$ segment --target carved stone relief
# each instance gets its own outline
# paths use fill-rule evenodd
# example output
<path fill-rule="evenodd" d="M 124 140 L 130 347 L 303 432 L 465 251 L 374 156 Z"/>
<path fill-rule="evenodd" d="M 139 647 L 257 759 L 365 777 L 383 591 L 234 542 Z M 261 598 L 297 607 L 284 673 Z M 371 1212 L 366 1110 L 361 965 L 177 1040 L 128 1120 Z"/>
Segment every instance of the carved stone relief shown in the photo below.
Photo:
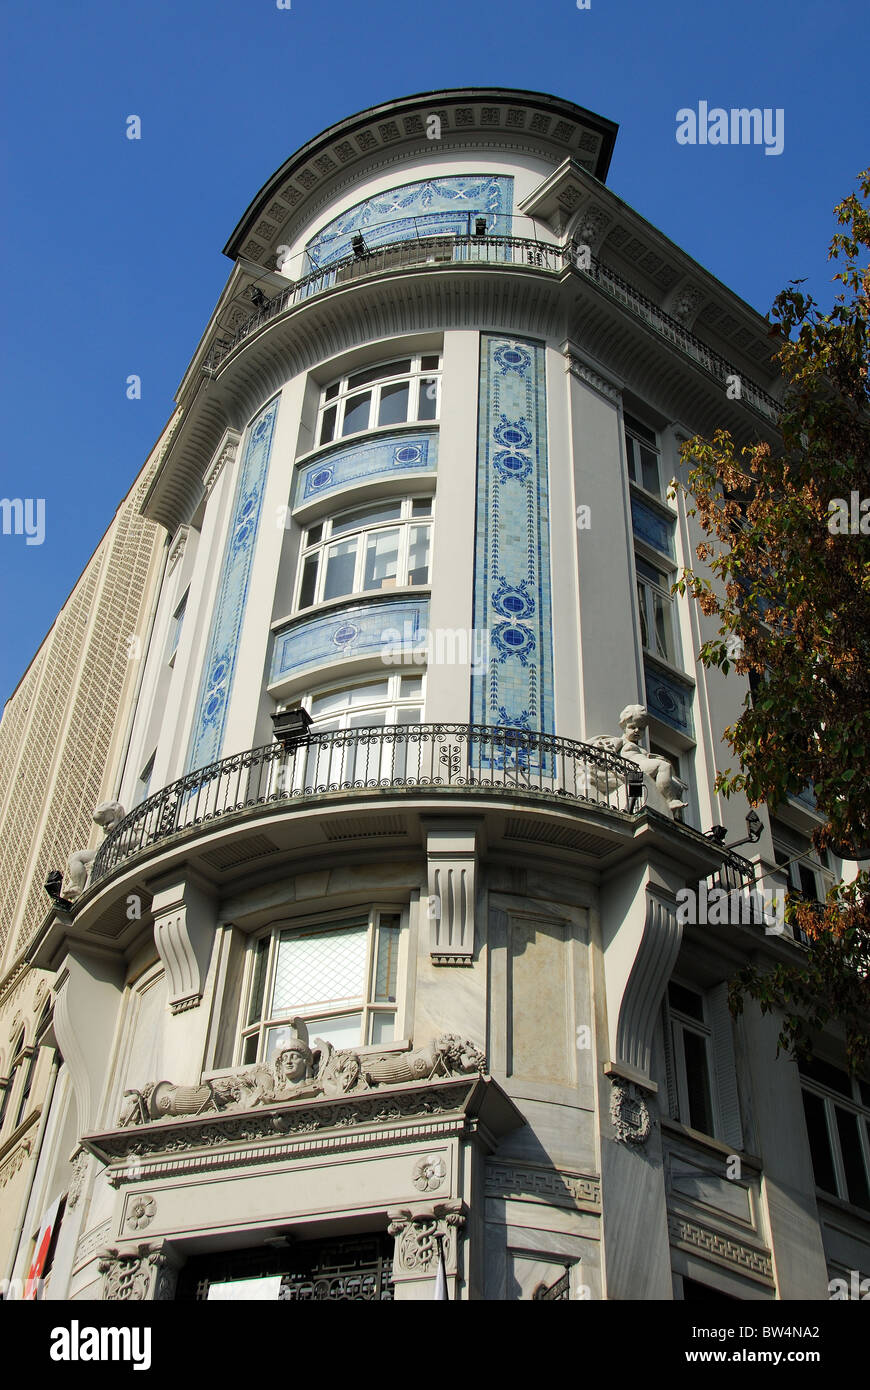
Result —
<path fill-rule="evenodd" d="M 652 1125 L 652 1121 L 646 1099 L 641 1089 L 633 1083 L 623 1081 L 617 1078 L 613 1082 L 610 1106 L 611 1120 L 616 1131 L 616 1140 L 635 1145 L 644 1145 L 650 1136 Z"/>
<path fill-rule="evenodd" d="M 425 1207 L 410 1209 L 395 1209 L 388 1212 L 389 1223 L 388 1232 L 396 1238 L 396 1247 L 394 1269 L 395 1273 L 434 1275 L 440 1244 L 447 1273 L 456 1273 L 458 1234 L 465 1222 L 462 1202 L 457 1199 Z"/>
<path fill-rule="evenodd" d="M 121 1252 L 115 1247 L 108 1248 L 100 1259 L 98 1267 L 103 1277 L 103 1300 L 108 1301 L 169 1301 L 173 1299 L 177 1280 L 178 1261 L 163 1247 L 143 1244 L 134 1252 Z"/>

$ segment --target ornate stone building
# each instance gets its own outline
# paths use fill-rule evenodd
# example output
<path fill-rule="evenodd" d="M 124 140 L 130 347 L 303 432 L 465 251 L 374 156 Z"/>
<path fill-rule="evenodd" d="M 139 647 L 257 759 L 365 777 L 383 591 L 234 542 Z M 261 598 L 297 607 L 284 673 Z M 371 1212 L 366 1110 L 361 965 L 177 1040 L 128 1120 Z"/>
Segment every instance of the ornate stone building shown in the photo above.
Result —
<path fill-rule="evenodd" d="M 58 902 L 27 957 L 50 976 L 64 1088 L 52 1104 L 36 1177 L 42 1210 L 65 1194 L 47 1280 L 48 1298 L 432 1298 L 441 1280 L 450 1299 L 826 1298 L 832 1275 L 869 1267 L 867 1089 L 845 1077 L 835 1036 L 804 1075 L 776 1052 L 777 1022 L 750 1009 L 734 1024 L 725 985 L 738 962 L 801 949 L 766 919 L 684 921 L 680 894 L 725 888 L 738 900 L 754 874 L 818 897 L 839 866 L 811 855 L 812 803 L 796 797 L 746 832 L 746 807 L 713 791 L 725 727 L 741 709 L 746 683 L 701 670 L 694 657 L 706 633 L 695 607 L 670 595 L 671 576 L 694 556 L 693 522 L 668 492 L 681 438 L 726 425 L 739 438 L 774 435 L 777 391 L 765 321 L 605 187 L 616 127 L 572 103 L 532 92 L 474 88 L 401 99 L 341 121 L 294 154 L 255 197 L 225 248 L 233 269 L 178 392 L 178 422 L 141 505 L 144 518 L 164 529 L 170 547 L 124 760 L 91 800 L 101 829 L 68 867 Z M 39 1232 L 36 1203 L 17 1247 L 15 1273 L 26 1273 Z"/>

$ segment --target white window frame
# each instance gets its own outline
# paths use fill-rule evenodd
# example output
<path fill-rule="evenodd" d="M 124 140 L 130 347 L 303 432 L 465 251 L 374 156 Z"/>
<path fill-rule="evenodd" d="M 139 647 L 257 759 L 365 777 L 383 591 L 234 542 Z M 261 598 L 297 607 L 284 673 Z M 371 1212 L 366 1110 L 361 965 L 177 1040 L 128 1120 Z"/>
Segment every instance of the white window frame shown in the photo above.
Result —
<path fill-rule="evenodd" d="M 624 438 L 628 476 L 631 484 L 643 494 L 656 498 L 661 504 L 663 500 L 661 452 L 657 431 L 629 413 L 623 415 Z M 657 478 L 657 486 L 655 490 L 649 489 L 643 481 L 643 468 L 640 453 L 641 447 L 654 454 Z"/>
<path fill-rule="evenodd" d="M 846 1174 L 835 1111 L 837 1107 L 863 1120 L 863 1124 L 857 1124 L 859 1145 L 864 1166 L 866 1185 L 870 1191 L 870 1106 L 862 1097 L 859 1079 L 850 1075 L 843 1067 L 838 1067 L 850 1085 L 852 1098 L 801 1072 L 800 1078 L 801 1089 L 814 1095 L 823 1101 L 826 1127 L 837 1189 L 836 1193 L 826 1193 L 854 1206 L 849 1197 Z M 870 1208 L 857 1206 L 858 1210 L 870 1212 Z M 826 1189 L 819 1187 L 819 1191 L 825 1193 Z M 836 1063 L 827 1064 L 836 1067 Z"/>
<path fill-rule="evenodd" d="M 681 648 L 676 607 L 669 585 L 665 587 L 640 571 L 640 565 L 644 565 L 662 575 L 667 583 L 670 579 L 670 572 L 661 563 L 650 560 L 636 548 L 635 554 L 636 593 L 642 650 L 654 659 L 675 669 L 681 669 Z M 655 598 L 662 600 L 666 635 L 666 646 L 669 639 L 672 651 L 664 655 L 655 647 L 648 646 L 644 641 L 644 625 L 648 637 L 658 643 L 658 633 L 655 623 L 656 610 Z"/>
<path fill-rule="evenodd" d="M 379 902 L 345 910 L 274 923 L 249 938 L 246 952 L 245 975 L 237 1026 L 236 1065 L 251 1065 L 265 1061 L 269 1029 L 290 1026 L 292 1016 L 306 1021 L 312 1046 L 317 1036 L 318 1020 L 362 1014 L 360 1041 L 347 1045 L 354 1048 L 389 1047 L 404 1037 L 406 1000 L 405 995 L 409 926 L 407 906 Z M 284 932 L 295 932 L 339 930 L 362 918 L 367 919 L 367 933 L 364 996 L 357 1002 L 322 1002 L 320 1007 L 291 1005 L 284 1011 L 269 1017 L 269 1002 L 274 991 L 275 975 L 280 939 Z M 398 950 L 395 971 L 395 1001 L 376 1001 L 377 946 L 382 917 L 399 918 Z M 268 939 L 265 985 L 259 1021 L 246 1022 L 251 1008 L 258 943 Z M 370 1042 L 374 1018 L 379 1015 L 394 1018 L 393 1038 L 379 1044 Z M 247 1049 L 248 1039 L 257 1038 L 255 1059 Z"/>
<path fill-rule="evenodd" d="M 341 510 L 309 525 L 304 532 L 297 570 L 293 609 L 294 613 L 308 611 L 323 602 L 340 602 L 356 596 L 377 594 L 407 588 L 426 588 L 430 586 L 434 533 L 435 500 L 433 494 L 421 494 L 411 497 L 372 499 L 371 506 L 399 506 L 399 518 L 363 523 L 352 529 L 333 536 L 333 527 L 345 517 L 363 509 L 365 503 Z M 368 536 L 393 530 L 399 530 L 397 572 L 395 579 L 379 588 L 364 588 Z M 328 566 L 328 553 L 331 546 L 353 540 L 357 542 L 354 566 L 353 586 L 347 593 L 333 596 L 327 600 L 323 598 Z M 419 526 L 428 528 L 429 556 L 426 580 L 411 584 L 400 583 L 400 577 L 408 574 L 412 529 Z M 313 601 L 302 609 L 301 602 L 307 560 L 317 556 L 317 571 Z M 429 514 L 413 515 L 414 502 L 430 502 Z M 312 532 L 320 533 L 315 541 L 309 542 Z"/>
<path fill-rule="evenodd" d="M 134 790 L 134 798 L 133 807 L 138 806 L 147 800 L 150 794 L 150 788 L 155 766 L 157 749 L 155 748 L 146 761 L 136 779 Z"/>
<path fill-rule="evenodd" d="M 175 658 L 180 642 L 181 635 L 190 589 L 189 584 L 178 603 L 173 611 L 168 639 L 168 648 L 167 665 L 174 666 Z"/>
<path fill-rule="evenodd" d="M 697 986 L 681 979 L 672 979 L 669 983 L 689 991 L 701 1000 L 702 1020 L 678 1009 L 670 1002 L 669 991 L 664 992 L 664 1037 L 666 1052 L 670 1063 L 673 1085 L 673 1098 L 677 1113 L 671 1115 L 679 1123 L 699 1133 L 708 1133 L 710 1137 L 717 1138 L 719 1126 L 714 1047 L 714 1031 L 709 1019 L 708 1005 L 705 991 Z M 707 1076 L 707 1095 L 710 1113 L 711 1131 L 699 1131 L 691 1123 L 687 1066 L 683 1036 L 686 1030 L 703 1039 Z"/>
<path fill-rule="evenodd" d="M 388 359 L 384 363 L 359 366 L 324 385 L 321 391 L 315 438 L 317 449 L 379 429 L 397 429 L 409 424 L 431 425 L 440 419 L 442 354 L 439 349 L 434 351 L 406 354 Z M 385 388 L 389 388 L 407 382 L 409 385 L 408 415 L 405 420 L 383 425 L 378 424 L 382 394 Z M 347 404 L 366 392 L 370 393 L 369 414 L 365 425 L 346 434 L 342 434 Z M 366 372 L 375 372 L 381 367 L 386 368 L 393 362 L 410 359 L 410 370 L 383 376 L 353 387 L 349 386 L 350 381 Z M 434 414 L 421 418 L 419 408 L 421 384 L 432 380 L 436 385 Z M 324 436 L 324 421 L 334 406 L 336 410 L 331 430 Z M 438 366 L 434 368 L 423 368 L 422 361 L 438 357 Z"/>

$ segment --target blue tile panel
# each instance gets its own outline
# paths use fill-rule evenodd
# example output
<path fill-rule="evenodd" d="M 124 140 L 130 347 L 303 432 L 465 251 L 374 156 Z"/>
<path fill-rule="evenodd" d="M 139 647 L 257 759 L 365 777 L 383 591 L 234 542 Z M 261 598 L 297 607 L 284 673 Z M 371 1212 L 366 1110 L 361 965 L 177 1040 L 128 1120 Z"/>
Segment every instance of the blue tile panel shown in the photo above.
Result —
<path fill-rule="evenodd" d="M 430 431 L 379 436 L 335 449 L 300 469 L 295 490 L 294 507 L 353 483 L 377 477 L 415 472 L 436 472 L 438 451 L 438 433 Z"/>
<path fill-rule="evenodd" d="M 481 336 L 477 474 L 476 541 L 474 581 L 474 626 L 491 631 L 489 669 L 471 677 L 471 720 L 477 723 L 555 734 L 554 720 L 545 351 L 542 343 L 486 334 Z"/>
<path fill-rule="evenodd" d="M 689 683 L 685 684 L 645 658 L 645 683 L 647 708 L 650 714 L 690 737 L 694 736 L 692 712 L 694 689 Z"/>
<path fill-rule="evenodd" d="M 474 232 L 474 217 L 486 215 L 488 235 L 510 235 L 513 198 L 513 178 L 509 176 L 479 174 L 450 176 L 409 183 L 371 197 L 357 204 L 332 221 L 307 243 L 308 269 L 314 271 L 351 254 L 351 237 L 362 231 L 368 247 L 424 236 L 451 234 L 464 236 Z"/>
<path fill-rule="evenodd" d="M 666 519 L 636 496 L 632 495 L 631 502 L 632 523 L 634 535 L 662 553 L 675 559 L 674 536 L 674 524 Z"/>
<path fill-rule="evenodd" d="M 232 510 L 192 732 L 186 766 L 188 771 L 209 765 L 220 757 L 227 710 L 233 682 L 239 640 L 244 614 L 279 401 L 277 397 L 259 413 L 250 426 Z"/>
<path fill-rule="evenodd" d="M 373 601 L 333 610 L 323 615 L 299 620 L 276 634 L 270 680 L 274 683 L 309 667 L 323 665 L 337 660 L 395 650 L 399 641 L 407 651 L 425 643 L 428 630 L 428 597 Z"/>

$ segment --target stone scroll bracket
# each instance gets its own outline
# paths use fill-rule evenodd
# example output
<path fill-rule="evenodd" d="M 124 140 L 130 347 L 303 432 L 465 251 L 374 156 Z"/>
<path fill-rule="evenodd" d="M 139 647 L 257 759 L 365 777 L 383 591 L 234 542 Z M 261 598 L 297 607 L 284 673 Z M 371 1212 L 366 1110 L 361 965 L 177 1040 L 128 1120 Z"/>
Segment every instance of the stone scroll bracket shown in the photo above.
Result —
<path fill-rule="evenodd" d="M 632 874 L 625 874 L 610 883 L 602 896 L 602 925 L 608 1006 L 608 1038 L 609 1058 L 604 1069 L 614 1083 L 619 1078 L 630 1086 L 640 1087 L 645 1096 L 653 1096 L 658 1089 L 650 1073 L 653 1036 L 661 1003 L 679 951 L 683 927 L 677 922 L 676 903 L 669 900 L 668 891 L 648 882 L 648 870 L 641 866 Z"/>
<path fill-rule="evenodd" d="M 475 904 L 478 858 L 482 828 L 477 822 L 444 822 L 426 821 L 423 826 L 426 838 L 428 895 L 427 916 L 430 924 L 429 947 L 433 964 L 467 966 L 473 964 Z"/>
<path fill-rule="evenodd" d="M 154 1244 L 143 1243 L 131 1249 L 107 1248 L 101 1255 L 98 1268 L 103 1277 L 103 1301 L 170 1301 L 174 1299 L 181 1258 L 167 1241 Z"/>
<path fill-rule="evenodd" d="M 187 872 L 181 877 L 160 880 L 148 885 L 153 894 L 152 909 L 155 943 L 166 971 L 168 1004 L 173 1015 L 198 1007 L 202 999 L 206 976 L 212 955 L 216 931 L 215 900 L 209 888 Z"/>
<path fill-rule="evenodd" d="M 393 1278 L 397 1299 L 420 1300 L 431 1299 L 440 1257 L 443 1257 L 449 1299 L 456 1299 L 461 1263 L 461 1238 L 466 1219 L 466 1205 L 458 1198 L 440 1202 L 420 1204 L 388 1211 L 388 1231 L 395 1239 Z"/>

